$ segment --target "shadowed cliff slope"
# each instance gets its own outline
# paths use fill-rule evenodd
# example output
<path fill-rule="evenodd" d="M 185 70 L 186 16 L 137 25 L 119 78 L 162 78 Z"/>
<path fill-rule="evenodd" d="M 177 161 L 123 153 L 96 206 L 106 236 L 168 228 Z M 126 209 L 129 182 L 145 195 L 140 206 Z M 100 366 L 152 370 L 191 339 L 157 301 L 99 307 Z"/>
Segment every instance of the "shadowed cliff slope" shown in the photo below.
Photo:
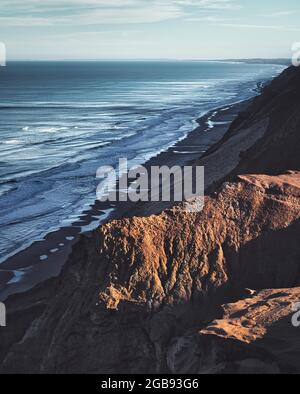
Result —
<path fill-rule="evenodd" d="M 262 90 L 262 94 L 255 98 L 246 111 L 240 114 L 232 124 L 229 130 L 220 142 L 207 151 L 205 156 L 208 156 L 219 149 L 227 141 L 240 134 L 240 132 L 261 122 L 267 122 L 268 124 L 263 136 L 256 141 L 251 147 L 240 153 L 240 159 L 239 163 L 232 172 L 232 175 L 247 173 L 256 173 L 279 174 L 286 171 L 300 168 L 300 139 L 299 135 L 300 131 L 300 69 L 295 67 L 289 67 Z"/>

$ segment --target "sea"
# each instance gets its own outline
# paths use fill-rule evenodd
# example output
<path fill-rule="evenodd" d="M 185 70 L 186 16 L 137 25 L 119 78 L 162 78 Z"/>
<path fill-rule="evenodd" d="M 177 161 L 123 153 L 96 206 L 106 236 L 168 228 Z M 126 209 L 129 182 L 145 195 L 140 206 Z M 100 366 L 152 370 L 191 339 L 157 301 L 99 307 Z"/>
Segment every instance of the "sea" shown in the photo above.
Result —
<path fill-rule="evenodd" d="M 97 168 L 104 165 L 115 166 L 120 158 L 127 158 L 130 164 L 141 164 L 151 157 L 166 149 L 195 128 L 197 119 L 209 111 L 247 99 L 259 93 L 256 87 L 280 73 L 284 67 L 276 64 L 252 64 L 240 62 L 172 61 L 122 61 L 22 62 L 8 62 L 6 67 L 0 68 L 0 262 L 45 236 L 49 232 L 70 224 L 96 200 L 96 188 L 100 180 L 96 178 Z"/>

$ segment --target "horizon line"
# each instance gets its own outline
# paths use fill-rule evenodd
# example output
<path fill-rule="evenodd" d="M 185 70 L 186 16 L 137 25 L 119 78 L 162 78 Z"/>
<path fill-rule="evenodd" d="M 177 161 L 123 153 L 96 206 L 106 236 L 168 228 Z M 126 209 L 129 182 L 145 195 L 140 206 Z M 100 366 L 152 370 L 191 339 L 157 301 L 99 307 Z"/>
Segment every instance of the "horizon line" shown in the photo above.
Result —
<path fill-rule="evenodd" d="M 283 60 L 288 61 L 291 59 L 287 57 L 272 57 L 268 58 L 260 57 L 242 58 L 217 58 L 216 59 L 210 58 L 168 58 L 85 58 L 51 58 L 47 59 L 37 58 L 16 58 L 8 59 L 7 62 L 24 61 L 36 61 L 40 62 L 49 61 L 55 61 L 53 62 L 60 61 L 96 61 L 212 61 L 210 62 L 217 61 L 239 61 L 262 60 Z"/>

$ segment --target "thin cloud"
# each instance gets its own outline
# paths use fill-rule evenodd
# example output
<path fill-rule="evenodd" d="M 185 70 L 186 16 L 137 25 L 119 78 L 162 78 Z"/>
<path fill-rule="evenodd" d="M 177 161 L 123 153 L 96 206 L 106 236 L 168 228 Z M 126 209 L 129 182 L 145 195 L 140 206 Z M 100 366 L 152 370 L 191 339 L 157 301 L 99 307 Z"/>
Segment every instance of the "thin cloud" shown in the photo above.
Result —
<path fill-rule="evenodd" d="M 241 6 L 237 4 L 236 4 L 235 0 L 170 0 L 174 2 L 173 3 L 186 6 L 192 6 L 204 9 L 221 9 L 219 10 L 228 9 L 241 8 Z"/>
<path fill-rule="evenodd" d="M 236 8 L 235 0 L 59 0 L 47 1 L 41 2 L 37 0 L 27 0 L 26 2 L 18 0 L 1 0 L 2 14 L 0 21 L 2 26 L 40 26 L 65 25 L 85 25 L 151 23 L 183 17 L 194 16 L 195 10 L 220 10 Z"/>
<path fill-rule="evenodd" d="M 186 21 L 191 22 L 214 23 L 218 23 L 234 21 L 239 21 L 239 18 L 233 18 L 223 17 L 212 15 L 203 15 L 205 16 L 193 17 L 189 17 L 185 19 Z"/>
<path fill-rule="evenodd" d="M 248 24 L 244 24 L 226 23 L 222 23 L 218 25 L 220 26 L 236 28 L 244 28 L 251 29 L 249 28 L 258 29 L 271 29 L 276 30 L 295 31 L 300 31 L 300 28 L 296 26 L 292 26 L 274 25 L 268 25 Z"/>
<path fill-rule="evenodd" d="M 295 12 L 293 11 L 278 11 L 280 12 L 275 12 L 264 15 L 265 17 L 269 17 L 273 18 L 276 17 L 287 16 L 295 14 Z"/>

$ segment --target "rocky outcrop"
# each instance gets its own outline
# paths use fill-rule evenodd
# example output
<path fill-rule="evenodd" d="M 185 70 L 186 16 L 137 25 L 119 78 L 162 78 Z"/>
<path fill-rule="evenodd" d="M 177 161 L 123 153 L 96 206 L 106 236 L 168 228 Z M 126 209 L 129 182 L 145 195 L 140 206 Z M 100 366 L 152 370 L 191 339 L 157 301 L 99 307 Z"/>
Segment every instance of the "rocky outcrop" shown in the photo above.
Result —
<path fill-rule="evenodd" d="M 168 366 L 173 373 L 266 373 L 300 373 L 299 356 L 300 352 L 299 325 L 295 326 L 299 319 L 295 314 L 295 301 L 300 299 L 300 287 L 291 289 L 271 289 L 252 294 L 252 296 L 232 304 L 223 305 L 223 316 L 219 319 L 213 321 L 207 326 L 201 330 L 188 333 L 184 336 L 174 339 L 168 350 L 167 357 Z"/>
<path fill-rule="evenodd" d="M 100 258 L 106 266 L 106 280 L 104 284 L 104 290 L 100 292 L 100 301 L 109 309 L 118 309 L 120 302 L 137 303 L 153 302 L 157 307 L 163 303 L 170 305 L 196 298 L 211 291 L 216 294 L 219 290 L 222 294 L 235 289 L 237 293 L 245 287 L 287 287 L 298 283 L 300 279 L 299 258 L 300 247 L 297 236 L 298 220 L 300 216 L 300 172 L 292 172 L 281 176 L 240 176 L 235 183 L 225 183 L 219 193 L 206 199 L 204 211 L 197 213 L 186 212 L 184 204 L 164 212 L 160 215 L 147 218 L 134 218 L 111 222 L 101 228 L 98 233 Z M 281 258 L 286 262 L 283 266 Z"/>
<path fill-rule="evenodd" d="M 70 259 L 57 283 L 47 307 L 40 310 L 21 338 L 3 355 L 2 370 L 7 371 L 48 372 L 143 372 L 168 371 L 167 355 L 172 341 L 192 327 L 202 327 L 221 313 L 220 303 L 240 298 L 246 294 L 245 288 L 279 288 L 300 285 L 299 261 L 300 257 L 299 233 L 300 227 L 300 172 L 291 172 L 281 176 L 241 176 L 233 183 L 225 183 L 219 192 L 207 198 L 204 211 L 195 213 L 187 212 L 184 204 L 147 218 L 133 218 L 110 222 L 98 229 L 97 240 L 87 238 L 76 246 Z M 10 306 L 11 313 L 17 313 L 18 305 Z M 34 304 L 42 303 L 39 298 Z"/>

